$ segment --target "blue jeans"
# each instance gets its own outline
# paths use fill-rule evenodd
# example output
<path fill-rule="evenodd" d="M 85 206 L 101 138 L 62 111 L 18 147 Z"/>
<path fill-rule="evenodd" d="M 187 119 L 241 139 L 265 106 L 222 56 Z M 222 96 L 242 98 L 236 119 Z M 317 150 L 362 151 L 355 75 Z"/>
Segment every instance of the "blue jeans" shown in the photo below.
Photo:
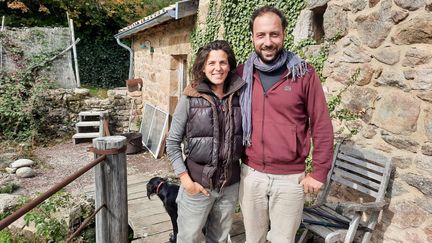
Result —
<path fill-rule="evenodd" d="M 206 196 L 201 193 L 195 195 L 191 195 L 181 186 L 176 200 L 178 207 L 178 217 L 177 222 L 179 231 L 177 237 L 177 243 L 199 243 L 202 236 L 202 230 L 205 226 L 206 233 L 205 238 L 206 243 L 227 242 L 232 223 L 232 218 L 238 199 L 239 183 L 237 183 L 223 188 L 221 192 L 214 191 L 209 191 L 210 196 Z"/>

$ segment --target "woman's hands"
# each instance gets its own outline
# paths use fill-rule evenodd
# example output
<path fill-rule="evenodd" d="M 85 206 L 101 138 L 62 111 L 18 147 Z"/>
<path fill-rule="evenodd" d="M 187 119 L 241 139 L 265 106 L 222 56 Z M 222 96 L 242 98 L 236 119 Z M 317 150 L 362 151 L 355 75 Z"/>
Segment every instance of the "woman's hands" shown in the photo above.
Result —
<path fill-rule="evenodd" d="M 184 172 L 179 175 L 180 180 L 182 185 L 189 194 L 194 195 L 195 195 L 201 192 L 202 193 L 206 196 L 209 196 L 209 194 L 205 188 L 203 186 L 196 182 L 192 181 L 192 180 L 187 172 Z"/>

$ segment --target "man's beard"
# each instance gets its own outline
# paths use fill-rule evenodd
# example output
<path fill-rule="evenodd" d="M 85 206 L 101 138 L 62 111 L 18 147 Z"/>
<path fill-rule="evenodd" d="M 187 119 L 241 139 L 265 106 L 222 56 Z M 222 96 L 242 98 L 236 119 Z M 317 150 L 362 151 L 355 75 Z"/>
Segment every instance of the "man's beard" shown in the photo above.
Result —
<path fill-rule="evenodd" d="M 263 63 L 267 64 L 271 64 L 275 62 L 279 57 L 282 52 L 282 49 L 284 48 L 281 48 L 277 50 L 275 56 L 274 54 L 274 58 L 270 60 L 266 60 L 262 54 L 263 53 L 255 51 L 258 56 Z"/>

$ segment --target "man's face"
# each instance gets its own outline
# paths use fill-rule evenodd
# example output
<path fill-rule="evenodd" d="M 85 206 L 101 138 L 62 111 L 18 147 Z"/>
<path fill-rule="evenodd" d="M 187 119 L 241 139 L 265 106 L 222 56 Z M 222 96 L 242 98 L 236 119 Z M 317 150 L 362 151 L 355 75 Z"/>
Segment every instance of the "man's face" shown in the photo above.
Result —
<path fill-rule="evenodd" d="M 254 45 L 255 51 L 262 61 L 266 63 L 270 63 L 274 61 L 279 55 L 283 47 L 284 37 L 284 33 L 281 20 L 278 15 L 271 12 L 267 12 L 260 16 L 256 17 L 253 23 L 253 27 L 252 40 Z"/>

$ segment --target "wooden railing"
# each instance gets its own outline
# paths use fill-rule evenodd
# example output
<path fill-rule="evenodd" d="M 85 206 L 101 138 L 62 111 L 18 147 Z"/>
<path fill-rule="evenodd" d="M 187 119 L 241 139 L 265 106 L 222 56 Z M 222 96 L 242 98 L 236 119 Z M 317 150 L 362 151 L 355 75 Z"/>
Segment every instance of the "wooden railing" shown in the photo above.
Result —
<path fill-rule="evenodd" d="M 102 137 L 93 139 L 93 147 L 88 150 L 95 153 L 95 159 L 79 170 L 54 186 L 47 191 L 26 204 L 22 207 L 4 219 L 0 221 L 0 230 L 5 228 L 67 185 L 95 166 L 95 207 L 96 209 L 94 214 L 96 218 L 96 242 L 100 243 L 123 242 L 127 242 L 128 232 L 127 184 L 126 161 L 126 138 L 122 136 L 110 136 L 108 137 Z"/>

